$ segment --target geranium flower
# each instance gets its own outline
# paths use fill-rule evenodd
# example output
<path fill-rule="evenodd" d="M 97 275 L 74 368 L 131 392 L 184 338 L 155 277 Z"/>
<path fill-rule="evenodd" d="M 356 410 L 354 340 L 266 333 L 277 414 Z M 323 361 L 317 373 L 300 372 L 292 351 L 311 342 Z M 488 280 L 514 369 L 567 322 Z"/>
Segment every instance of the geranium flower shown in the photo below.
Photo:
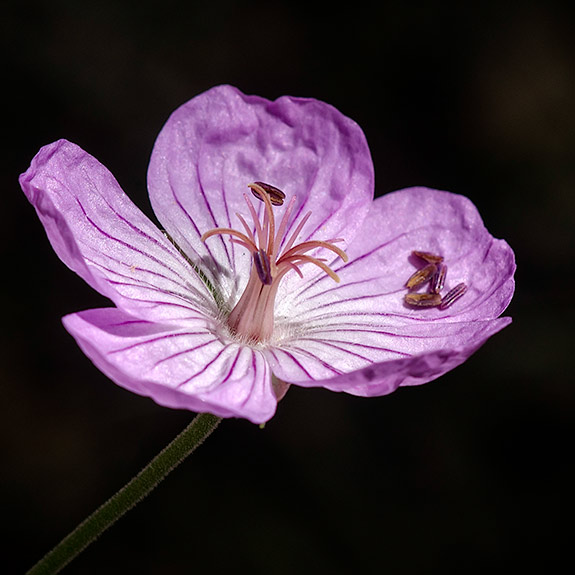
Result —
<path fill-rule="evenodd" d="M 114 307 L 84 311 L 63 317 L 64 325 L 95 365 L 119 385 L 168 407 L 246 418 L 257 424 L 269 420 L 288 384 L 325 388 L 361 396 L 382 396 L 401 386 L 427 383 L 462 363 L 491 336 L 512 321 L 500 316 L 514 292 L 514 255 L 508 244 L 489 235 L 474 205 L 463 196 L 424 188 L 405 189 L 373 200 L 373 167 L 365 136 L 356 124 L 329 105 L 315 100 L 283 97 L 271 102 L 222 85 L 200 95 L 173 112 L 154 145 L 148 173 L 149 192 L 154 211 L 165 232 L 160 230 L 130 201 L 106 167 L 76 145 L 62 139 L 41 149 L 19 181 L 25 193 L 35 207 L 55 251 L 63 262 L 114 303 Z M 414 249 L 442 255 L 447 266 L 446 290 L 464 281 L 467 292 L 446 309 L 406 305 L 406 281 L 417 268 Z"/>

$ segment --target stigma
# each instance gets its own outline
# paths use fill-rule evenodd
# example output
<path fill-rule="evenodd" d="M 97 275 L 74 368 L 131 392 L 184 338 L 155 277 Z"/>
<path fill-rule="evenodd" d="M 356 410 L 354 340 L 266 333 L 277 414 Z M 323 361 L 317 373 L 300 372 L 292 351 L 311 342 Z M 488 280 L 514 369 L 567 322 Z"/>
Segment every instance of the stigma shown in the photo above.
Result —
<path fill-rule="evenodd" d="M 293 272 L 303 278 L 302 265 L 312 264 L 339 283 L 340 277 L 325 263 L 326 259 L 308 253 L 318 249 L 324 249 L 335 254 L 346 263 L 348 259 L 346 253 L 334 244 L 343 240 L 339 238 L 324 240 L 308 240 L 296 245 L 297 238 L 311 215 L 311 211 L 306 213 L 297 224 L 293 232 L 287 237 L 288 224 L 296 202 L 295 195 L 288 202 L 280 222 L 276 222 L 273 210 L 273 206 L 282 206 L 286 197 L 281 190 L 263 182 L 255 182 L 248 185 L 254 197 L 264 203 L 264 209 L 261 221 L 248 194 L 243 195 L 252 223 L 251 227 L 241 214 L 235 213 L 244 231 L 228 228 L 215 228 L 204 233 L 200 239 L 205 242 L 209 238 L 216 235 L 229 235 L 232 242 L 240 245 L 250 252 L 252 257 L 250 274 L 245 290 L 227 318 L 227 325 L 231 333 L 247 343 L 267 343 L 272 337 L 274 329 L 274 314 L 275 300 L 280 282 L 286 274 Z"/>

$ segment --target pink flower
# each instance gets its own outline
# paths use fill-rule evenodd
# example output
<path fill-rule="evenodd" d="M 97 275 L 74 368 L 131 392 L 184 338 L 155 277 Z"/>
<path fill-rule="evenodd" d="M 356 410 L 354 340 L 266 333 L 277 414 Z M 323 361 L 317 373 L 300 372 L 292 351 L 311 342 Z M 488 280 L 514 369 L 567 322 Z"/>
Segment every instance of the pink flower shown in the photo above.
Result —
<path fill-rule="evenodd" d="M 283 97 L 273 102 L 222 85 L 198 96 L 174 112 L 157 138 L 147 175 L 152 206 L 166 233 L 161 231 L 130 201 L 108 170 L 76 145 L 62 139 L 41 149 L 19 183 L 37 211 L 51 243 L 63 262 L 114 303 L 114 307 L 88 310 L 64 317 L 64 325 L 94 364 L 119 385 L 166 406 L 230 417 L 244 417 L 258 424 L 270 419 L 289 384 L 310 387 L 319 386 L 360 396 L 381 396 L 401 386 L 427 383 L 462 363 L 491 336 L 512 321 L 501 317 L 514 292 L 514 254 L 506 242 L 491 237 L 473 204 L 463 196 L 422 188 L 405 189 L 373 200 L 373 167 L 365 137 L 358 126 L 329 105 L 315 100 Z M 468 291 L 447 308 L 407 306 L 405 282 L 420 264 L 411 254 L 415 249 L 442 255 L 447 268 L 445 291 L 464 281 Z M 283 202 L 267 184 L 284 191 L 287 199 Z"/>

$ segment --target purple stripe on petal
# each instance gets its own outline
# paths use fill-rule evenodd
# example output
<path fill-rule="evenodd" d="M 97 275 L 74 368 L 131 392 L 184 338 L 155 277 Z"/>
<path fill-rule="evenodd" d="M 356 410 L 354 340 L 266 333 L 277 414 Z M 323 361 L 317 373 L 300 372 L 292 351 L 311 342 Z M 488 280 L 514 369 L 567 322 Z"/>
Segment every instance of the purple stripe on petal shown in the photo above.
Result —
<path fill-rule="evenodd" d="M 218 227 L 218 224 L 209 201 L 208 200 L 203 187 L 199 173 L 198 176 L 198 181 L 199 185 L 198 187 L 205 204 L 214 224 L 214 227 Z M 218 236 L 223 246 L 229 265 L 233 268 L 233 261 L 228 250 L 227 244 L 224 240 L 222 236 Z"/>
<path fill-rule="evenodd" d="M 225 377 L 221 380 L 220 384 L 225 384 L 230 378 L 236 366 L 243 349 L 240 345 L 236 352 L 236 354 L 231 366 L 228 371 L 228 372 Z"/>
<path fill-rule="evenodd" d="M 343 324 L 339 327 L 336 327 L 332 329 L 319 328 L 315 333 L 340 333 L 344 328 L 346 332 L 362 333 L 395 337 L 414 339 L 429 339 L 435 337 L 440 338 L 444 336 L 439 330 L 436 335 L 430 334 L 427 332 L 421 335 L 405 335 L 390 331 L 383 331 L 377 328 L 377 326 L 372 326 L 372 329 L 364 329 L 357 327 L 349 328 L 347 324 Z M 355 325 L 361 325 L 360 323 Z"/>
<path fill-rule="evenodd" d="M 112 275 L 126 280 L 128 281 L 124 281 L 107 278 L 108 282 L 113 285 L 122 285 L 136 288 L 147 289 L 160 293 L 164 293 L 170 295 L 176 295 L 183 299 L 189 299 L 189 295 L 184 295 L 174 291 L 160 287 L 156 284 L 145 281 L 138 277 L 130 276 L 105 266 L 100 263 L 89 258 L 85 258 L 86 261 L 90 263 L 95 267 Z M 164 278 L 168 281 L 170 281 L 180 288 L 189 289 L 188 286 L 185 286 L 168 278 Z M 134 271 L 143 271 L 141 268 L 135 268 Z M 153 276 L 153 272 L 144 271 L 145 273 L 149 273 Z"/>
<path fill-rule="evenodd" d="M 290 359 L 305 375 L 309 379 L 315 379 L 311 375 L 303 366 L 294 356 L 293 354 L 288 351 L 284 348 L 280 349 L 282 350 L 277 350 Z M 282 362 L 277 356 L 276 350 L 270 349 L 270 353 L 271 353 L 278 363 Z"/>
<path fill-rule="evenodd" d="M 193 228 L 199 239 L 203 232 L 201 232 L 190 215 L 187 211 L 182 204 L 175 191 L 174 186 L 170 183 L 169 188 L 176 204 L 184 215 L 186 219 L 188 224 Z M 204 242 L 204 246 L 211 259 L 215 262 L 217 261 L 215 257 L 208 244 Z M 186 234 L 180 231 L 180 235 L 185 238 Z M 198 259 L 201 259 L 200 253 L 196 252 Z"/>
<path fill-rule="evenodd" d="M 203 368 L 185 380 L 177 384 L 175 387 L 179 389 L 194 379 L 202 374 L 221 357 L 222 354 L 228 349 L 229 345 L 226 345 L 220 350 L 212 360 L 205 364 Z M 216 383 L 218 382 L 213 382 Z"/>
<path fill-rule="evenodd" d="M 121 297 L 125 300 L 137 303 L 142 303 L 147 304 L 153 307 L 159 307 L 166 306 L 176 308 L 184 309 L 187 311 L 193 311 L 189 305 L 185 305 L 172 302 L 163 301 L 155 300 L 150 300 L 139 298 L 131 297 L 124 294 Z M 196 319 L 205 321 L 208 316 L 204 314 L 200 315 L 192 316 L 186 316 L 190 319 Z M 166 319 L 169 319 L 167 315 L 166 314 Z"/>
<path fill-rule="evenodd" d="M 258 369 L 256 359 L 256 352 L 252 351 L 252 359 L 251 363 L 253 372 L 253 378 L 251 379 L 250 388 L 245 398 L 241 403 L 241 407 L 245 407 L 248 402 L 251 398 L 254 388 L 256 385 L 256 381 L 258 381 Z M 264 373 L 265 371 L 265 365 L 266 365 L 264 360 Z M 242 350 L 240 347 L 240 354 Z"/>
<path fill-rule="evenodd" d="M 223 205 L 228 227 L 232 228 L 232 223 L 226 191 L 222 187 L 222 203 Z M 235 260 L 235 246 L 233 242 L 230 242 L 231 254 L 229 258 L 232 263 L 231 264 L 233 267 Z"/>
<path fill-rule="evenodd" d="M 135 232 L 144 238 L 146 242 L 152 243 L 171 257 L 179 261 L 179 257 L 174 253 L 173 249 L 169 243 L 159 242 L 155 237 L 151 236 L 135 225 L 118 212 L 108 201 L 105 197 L 102 197 L 103 200 L 118 219 L 123 222 Z"/>
<path fill-rule="evenodd" d="M 217 339 L 211 339 L 191 348 L 186 349 L 175 353 L 171 355 L 161 359 L 155 362 L 153 366 L 154 368 L 165 362 L 181 356 L 198 350 L 202 348 L 212 344 L 217 343 Z"/>
<path fill-rule="evenodd" d="M 289 348 L 308 358 L 318 362 L 321 365 L 330 371 L 336 374 L 340 375 L 342 372 L 326 362 L 308 350 L 302 348 L 298 346 L 291 344 L 290 343 Z"/>
<path fill-rule="evenodd" d="M 184 289 L 195 292 L 201 298 L 205 297 L 205 292 L 199 290 L 188 281 L 180 278 L 176 280 L 157 271 L 137 266 L 130 266 L 106 254 L 99 254 L 107 259 L 124 266 L 132 272 L 139 272 L 151 275 L 161 280 L 164 280 Z M 89 257 L 85 256 L 85 261 L 102 270 L 110 273 L 133 281 L 137 281 L 161 291 L 156 284 L 149 283 L 138 276 L 130 275 L 121 272 L 117 269 L 107 266 L 100 262 Z M 207 292 L 206 285 L 202 282 L 200 283 Z"/>
<path fill-rule="evenodd" d="M 90 224 L 106 238 L 110 240 L 118 243 L 129 250 L 134 252 L 141 256 L 150 260 L 162 267 L 173 272 L 176 276 L 185 281 L 183 277 L 181 276 L 161 260 L 144 251 L 139 249 L 134 246 L 107 233 L 94 222 L 87 214 L 83 206 L 78 199 L 76 200 L 85 217 Z"/>
<path fill-rule="evenodd" d="M 314 306 L 314 310 L 325 308 L 332 308 L 345 303 L 354 302 L 370 299 L 376 299 L 380 298 L 384 296 L 388 296 L 398 292 L 394 291 L 392 292 L 384 293 L 368 294 L 364 295 L 345 298 L 327 302 Z"/>
<path fill-rule="evenodd" d="M 328 288 L 316 293 L 306 297 L 304 301 L 307 301 L 318 297 L 322 297 L 326 294 L 335 291 L 346 289 L 353 286 L 357 286 L 380 280 L 379 276 L 356 281 L 348 282 L 344 284 L 337 284 L 332 287 Z M 309 289 L 318 282 L 316 281 L 308 283 L 305 288 L 300 291 L 299 296 Z M 322 275 L 319 279 L 331 279 L 328 275 Z M 380 294 L 378 295 L 388 295 L 386 294 Z"/>
<path fill-rule="evenodd" d="M 356 342 L 350 341 L 330 339 L 323 339 L 319 337 L 315 338 L 309 337 L 300 337 L 297 341 L 307 340 L 327 344 L 338 343 L 349 346 L 359 347 L 376 352 L 380 352 L 391 353 L 402 356 L 411 356 L 412 354 L 388 348 Z M 367 360 L 372 361 L 370 358 L 364 357 L 358 354 L 354 354 Z M 343 330 L 333 330 L 337 333 L 341 333 Z M 337 346 L 344 351 L 352 352 L 341 347 Z M 379 334 L 380 332 L 373 332 Z"/>
<path fill-rule="evenodd" d="M 110 322 L 109 327 L 119 327 L 137 324 L 149 324 L 150 322 L 146 320 L 135 319 L 133 320 L 129 320 L 116 323 L 111 323 Z"/>
<path fill-rule="evenodd" d="M 120 353 L 138 348 L 146 345 L 155 343 L 159 341 L 171 339 L 176 339 L 182 337 L 186 337 L 198 335 L 211 335 L 210 332 L 203 330 L 205 331 L 191 332 L 169 333 L 147 340 L 137 342 L 121 348 L 114 349 L 108 352 L 110 354 L 115 354 Z"/>
<path fill-rule="evenodd" d="M 125 282 L 113 280 L 107 280 L 112 285 L 119 286 L 129 288 L 136 288 L 139 290 L 148 290 L 153 292 L 157 294 L 173 297 L 179 300 L 182 300 L 188 303 L 194 303 L 187 294 L 182 294 L 169 290 L 163 289 L 159 289 L 153 285 L 144 285 L 143 283 L 139 283 Z M 165 301 L 166 304 L 170 305 L 173 302 Z M 147 300 L 140 300 L 143 301 L 149 301 Z"/>
<path fill-rule="evenodd" d="M 343 345 L 338 345 L 332 340 L 327 340 L 318 338 L 300 337 L 299 336 L 298 341 L 312 341 L 317 344 L 332 348 L 358 358 L 365 361 L 369 363 L 373 363 L 373 360 L 365 356 L 347 349 Z"/>
<path fill-rule="evenodd" d="M 437 310 L 433 310 L 433 314 L 423 314 L 419 315 L 415 314 L 402 314 L 395 312 L 373 312 L 365 310 L 366 311 L 358 311 L 332 312 L 312 317 L 314 323 L 321 322 L 334 318 L 338 318 L 347 324 L 348 318 L 359 317 L 371 317 L 396 321 L 399 320 L 406 320 L 410 323 L 426 323 L 435 322 L 439 319 L 444 319 L 451 316 L 448 314 L 442 314 Z M 328 325 L 322 323 L 319 325 Z"/>

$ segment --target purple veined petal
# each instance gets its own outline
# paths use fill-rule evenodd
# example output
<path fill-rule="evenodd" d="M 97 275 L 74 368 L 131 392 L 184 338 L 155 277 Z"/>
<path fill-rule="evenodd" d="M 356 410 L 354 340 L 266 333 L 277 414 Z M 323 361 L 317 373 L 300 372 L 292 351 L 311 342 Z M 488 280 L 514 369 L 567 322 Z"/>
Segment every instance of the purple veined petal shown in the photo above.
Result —
<path fill-rule="evenodd" d="M 341 277 L 341 283 L 335 284 L 326 276 L 319 276 L 287 293 L 280 292 L 277 316 L 288 316 L 293 323 L 306 322 L 315 326 L 332 323 L 332 318 L 339 321 L 348 314 L 351 321 L 382 322 L 391 325 L 407 322 L 468 321 L 496 318 L 505 310 L 513 295 L 515 263 L 513 252 L 505 241 L 493 238 L 485 227 L 475 206 L 464 196 L 423 188 L 411 188 L 389 194 L 375 200 L 369 213 L 347 251 L 349 258 L 347 263 L 335 262 L 333 270 Z M 424 309 L 412 309 L 404 304 L 405 282 L 421 262 L 412 263 L 410 256 L 413 249 L 420 249 L 443 255 L 448 269 L 445 291 L 463 281 L 468 287 L 468 292 L 453 306 L 443 311 L 436 308 Z"/>
<path fill-rule="evenodd" d="M 159 318 L 164 322 L 186 318 L 205 322 L 205 314 L 215 315 L 214 300 L 197 274 L 160 231 L 127 197 L 109 171 L 94 158 L 72 143 L 60 140 L 41 149 L 32 162 L 30 167 L 20 178 L 22 189 L 36 209 L 54 249 L 65 264 L 77 273 L 99 292 L 108 297 L 119 307 L 133 314 L 150 319 Z"/>
<path fill-rule="evenodd" d="M 322 276 L 300 284 L 300 289 L 278 296 L 275 348 L 270 353 L 269 360 L 277 377 L 291 383 L 304 386 L 320 386 L 361 395 L 377 395 L 398 386 L 429 381 L 460 363 L 489 337 L 510 323 L 510 318 L 497 318 L 507 306 L 513 293 L 515 264 L 512 250 L 504 241 L 494 239 L 485 228 L 477 210 L 468 199 L 454 194 L 421 188 L 411 188 L 376 199 L 369 214 L 348 250 L 349 262 L 333 265 L 341 280 L 339 285 Z M 414 269 L 409 256 L 415 248 L 443 255 L 449 268 L 448 287 L 464 280 L 469 287 L 468 292 L 449 309 L 413 309 L 404 304 L 405 282 Z M 425 358 L 445 358 L 444 367 L 423 372 L 416 378 L 412 366 L 425 364 Z M 382 366 L 391 361 L 390 371 Z M 370 379 L 370 373 L 380 374 Z"/>
<path fill-rule="evenodd" d="M 400 386 L 424 384 L 433 380 L 461 364 L 481 346 L 491 336 L 511 323 L 511 318 L 500 318 L 491 320 L 456 323 L 452 322 L 439 326 L 424 325 L 414 326 L 410 333 L 406 329 L 395 334 L 364 330 L 358 331 L 339 329 L 330 334 L 323 333 L 314 341 L 310 336 L 277 349 L 269 349 L 267 354 L 275 376 L 292 384 L 304 387 L 319 387 L 366 397 L 381 396 L 392 392 Z M 339 349 L 337 354 L 330 347 Z M 408 354 L 406 350 L 412 350 L 414 354 Z"/>
<path fill-rule="evenodd" d="M 319 232 L 324 238 L 345 237 L 349 242 L 365 215 L 373 197 L 373 168 L 369 150 L 363 133 L 357 124 L 327 104 L 311 99 L 284 97 L 272 102 L 256 96 L 247 96 L 231 86 L 218 86 L 198 96 L 182 106 L 171 115 L 156 141 L 149 166 L 148 180 L 152 205 L 159 220 L 192 260 L 210 268 L 206 272 L 228 295 L 238 291 L 235 270 L 249 270 L 250 260 L 244 249 L 219 236 L 204 244 L 199 241 L 201 234 L 215 227 L 238 227 L 236 212 L 247 214 L 243 194 L 248 192 L 247 184 L 262 180 L 281 189 L 290 197 L 296 195 L 298 199 L 287 234 L 293 228 L 295 218 L 312 209 L 312 215 L 301 234 L 302 241 Z M 278 220 L 287 206 L 286 202 L 275 211 Z M 213 260 L 221 267 L 214 271 Z"/>
<path fill-rule="evenodd" d="M 89 310 L 63 317 L 64 326 L 74 337 L 83 351 L 103 373 L 119 385 L 137 394 L 150 397 L 160 405 L 200 412 L 207 412 L 223 417 L 243 417 L 255 423 L 263 423 L 274 415 L 277 403 L 271 379 L 271 371 L 262 353 L 245 346 L 232 343 L 224 344 L 207 329 L 169 326 L 139 320 L 115 308 Z"/>

